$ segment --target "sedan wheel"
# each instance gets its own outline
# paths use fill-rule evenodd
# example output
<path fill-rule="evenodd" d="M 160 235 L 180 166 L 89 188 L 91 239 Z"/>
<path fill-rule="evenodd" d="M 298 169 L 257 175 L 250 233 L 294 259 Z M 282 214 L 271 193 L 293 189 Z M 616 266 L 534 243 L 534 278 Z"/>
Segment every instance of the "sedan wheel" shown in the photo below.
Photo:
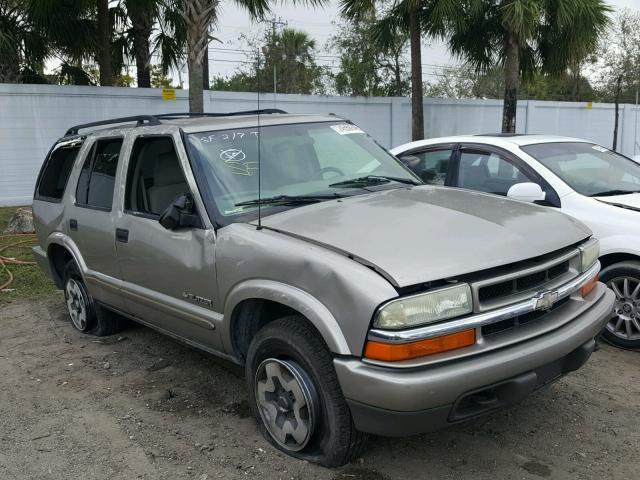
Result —
<path fill-rule="evenodd" d="M 611 279 L 607 282 L 607 286 L 614 291 L 616 298 L 614 306 L 614 315 L 607 325 L 607 330 L 616 337 L 626 341 L 631 341 L 640 340 L 640 280 L 632 277 L 622 276 Z"/>

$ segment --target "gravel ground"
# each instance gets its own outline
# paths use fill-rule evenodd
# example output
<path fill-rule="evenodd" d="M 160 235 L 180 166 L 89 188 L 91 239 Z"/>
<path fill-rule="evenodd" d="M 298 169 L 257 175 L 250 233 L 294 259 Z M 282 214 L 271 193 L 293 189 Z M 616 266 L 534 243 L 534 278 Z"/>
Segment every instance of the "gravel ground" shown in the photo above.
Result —
<path fill-rule="evenodd" d="M 78 334 L 69 324 L 60 294 L 33 300 L 24 300 L 0 307 L 0 480 L 19 479 L 237 479 L 256 478 L 273 479 L 377 480 L 426 478 L 481 479 L 594 478 L 637 479 L 640 466 L 640 354 L 602 346 L 583 369 L 541 391 L 510 410 L 438 433 L 402 439 L 373 438 L 365 456 L 340 469 L 326 469 L 287 457 L 270 447 L 257 431 L 247 405 L 241 368 L 191 349 L 146 328 L 134 326 L 116 336 L 99 339 Z"/>

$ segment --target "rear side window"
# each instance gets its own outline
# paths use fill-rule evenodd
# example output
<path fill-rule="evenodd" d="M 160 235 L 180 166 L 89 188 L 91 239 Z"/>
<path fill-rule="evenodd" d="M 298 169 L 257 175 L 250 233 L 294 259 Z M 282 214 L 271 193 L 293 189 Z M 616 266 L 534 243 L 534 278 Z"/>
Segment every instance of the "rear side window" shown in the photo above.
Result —
<path fill-rule="evenodd" d="M 110 210 L 112 206 L 116 172 L 123 140 L 120 138 L 112 139 L 98 140 L 93 146 L 85 160 L 80 175 L 76 192 L 76 204 L 79 206 L 92 207 L 106 210 Z"/>
<path fill-rule="evenodd" d="M 43 168 L 37 191 L 37 197 L 46 200 L 60 200 L 63 196 L 73 165 L 82 144 L 77 143 L 73 145 L 55 148 L 48 158 Z"/>

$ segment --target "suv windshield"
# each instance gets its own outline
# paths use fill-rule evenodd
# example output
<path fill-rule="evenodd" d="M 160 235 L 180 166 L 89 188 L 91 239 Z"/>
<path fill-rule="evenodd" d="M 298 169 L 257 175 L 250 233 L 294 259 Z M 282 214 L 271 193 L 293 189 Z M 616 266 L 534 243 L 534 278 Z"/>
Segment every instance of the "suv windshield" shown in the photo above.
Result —
<path fill-rule="evenodd" d="M 558 142 L 522 146 L 521 149 L 544 165 L 577 192 L 587 196 L 621 195 L 640 191 L 640 165 L 621 155 L 595 144 L 580 142 Z"/>
<path fill-rule="evenodd" d="M 213 204 L 218 223 L 229 224 L 232 217 L 256 212 L 258 198 L 272 201 L 263 202 L 262 208 L 273 214 L 278 209 L 307 204 L 311 196 L 318 201 L 346 195 L 360 194 L 372 189 L 406 186 L 407 183 L 418 184 L 423 183 L 359 128 L 347 122 L 322 122 L 256 127 L 193 133 L 186 136 L 190 155 L 196 164 L 201 190 L 206 190 L 205 199 Z M 261 165 L 260 192 L 258 196 L 258 172 L 259 160 Z M 302 201 L 296 202 L 294 197 L 302 197 Z"/>

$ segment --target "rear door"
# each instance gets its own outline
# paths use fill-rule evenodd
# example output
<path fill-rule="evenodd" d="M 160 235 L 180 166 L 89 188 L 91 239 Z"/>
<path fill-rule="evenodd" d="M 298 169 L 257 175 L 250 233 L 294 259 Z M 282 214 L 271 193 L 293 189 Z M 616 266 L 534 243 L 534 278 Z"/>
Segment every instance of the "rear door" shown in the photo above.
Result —
<path fill-rule="evenodd" d="M 442 186 L 447 186 L 452 184 L 452 161 L 456 148 L 456 144 L 445 144 L 443 145 L 431 145 L 409 150 L 397 155 L 399 159 L 427 184 Z"/>
<path fill-rule="evenodd" d="M 85 265 L 80 267 L 84 272 L 85 281 L 93 297 L 97 300 L 112 307 L 120 309 L 124 306 L 119 290 L 121 278 L 116 259 L 115 234 L 115 221 L 117 217 L 117 208 L 114 208 L 114 193 L 121 163 L 121 152 L 124 141 L 122 136 L 95 139 L 82 161 L 82 166 L 75 189 L 74 201 L 70 207 L 66 229 L 69 236 L 79 248 Z"/>

